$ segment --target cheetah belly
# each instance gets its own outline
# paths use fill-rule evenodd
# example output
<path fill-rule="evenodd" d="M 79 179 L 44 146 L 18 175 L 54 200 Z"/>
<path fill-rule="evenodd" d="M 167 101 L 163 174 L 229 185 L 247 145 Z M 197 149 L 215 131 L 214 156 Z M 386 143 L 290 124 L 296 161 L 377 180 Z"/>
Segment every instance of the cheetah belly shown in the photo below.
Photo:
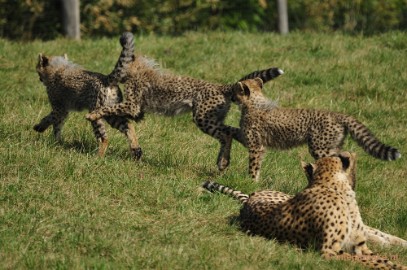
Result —
<path fill-rule="evenodd" d="M 151 103 L 145 108 L 147 112 L 150 112 L 162 114 L 169 116 L 171 116 L 184 113 L 191 111 L 192 107 L 192 100 L 172 101 L 167 102 L 163 100 L 162 103 L 157 103 L 151 104 Z"/>

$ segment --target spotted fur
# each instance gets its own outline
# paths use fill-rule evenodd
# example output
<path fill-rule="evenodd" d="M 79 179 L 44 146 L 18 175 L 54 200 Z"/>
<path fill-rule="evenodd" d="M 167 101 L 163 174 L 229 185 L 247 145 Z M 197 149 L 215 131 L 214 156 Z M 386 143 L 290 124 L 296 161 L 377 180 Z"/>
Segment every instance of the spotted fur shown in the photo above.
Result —
<path fill-rule="evenodd" d="M 123 35 L 121 42 L 123 48 L 115 68 L 109 75 L 105 75 L 87 70 L 69 61 L 66 56 L 54 56 L 48 57 L 39 53 L 36 69 L 38 73 L 40 80 L 45 86 L 52 111 L 33 127 L 36 132 L 44 132 L 51 124 L 53 127 L 53 132 L 56 139 L 61 142 L 61 132 L 64 122 L 70 111 L 80 111 L 86 109 L 91 111 L 101 106 L 108 105 L 113 105 L 122 101 L 123 99 L 118 83 L 121 79 L 122 69 L 126 67 L 127 63 L 132 60 L 128 52 L 134 50 L 134 43 L 131 36 Z M 115 116 L 108 116 L 103 118 L 113 127 L 117 129 L 124 134 L 128 138 L 131 153 L 133 157 L 139 159 L 141 155 L 141 148 L 139 147 L 134 127 L 125 117 Z M 107 135 L 105 129 L 104 123 L 100 118 L 91 122 L 94 133 L 99 143 L 99 148 L 98 152 L 100 156 L 104 156 L 108 143 Z"/>
<path fill-rule="evenodd" d="M 233 138 L 242 143 L 241 135 L 239 129 L 223 124 L 235 92 L 235 88 L 240 86 L 236 83 L 226 85 L 216 84 L 193 78 L 174 75 L 159 68 L 155 61 L 139 55 L 140 56 L 134 56 L 134 60 L 123 73 L 123 77 L 125 82 L 125 93 L 126 101 L 118 104 L 104 106 L 93 111 L 87 115 L 87 119 L 93 121 L 100 119 L 102 117 L 114 115 L 132 118 L 136 118 L 145 112 L 157 113 L 169 116 L 192 111 L 194 121 L 200 130 L 209 135 L 217 139 L 221 145 L 218 156 L 217 163 L 219 170 L 223 170 L 229 165 L 231 144 Z M 275 78 L 281 73 L 273 73 Z"/>
<path fill-rule="evenodd" d="M 289 242 L 304 248 L 314 245 L 325 258 L 334 258 L 357 261 L 371 268 L 378 269 L 406 269 L 406 267 L 394 264 L 385 258 L 374 256 L 366 243 L 367 239 L 375 242 L 380 241 L 373 236 L 380 231 L 364 225 L 361 217 L 352 186 L 355 181 L 356 159 L 354 154 L 344 152 L 335 157 L 325 157 L 318 160 L 313 164 L 302 163 L 303 168 L 310 181 L 305 189 L 294 196 L 291 196 L 281 192 L 269 190 L 254 192 L 250 196 L 241 192 L 210 181 L 204 182 L 203 187 L 211 191 L 218 191 L 232 196 L 241 202 L 242 206 L 239 217 L 239 222 L 242 229 L 252 235 L 258 235 L 284 242 Z M 400 244 L 394 242 L 388 244 Z"/>
<path fill-rule="evenodd" d="M 241 116 L 240 125 L 241 131 L 244 137 L 244 142 L 249 150 L 249 172 L 253 179 L 258 180 L 262 158 L 267 147 L 277 149 L 286 149 L 307 143 L 308 145 L 310 154 L 316 159 L 329 156 L 333 156 L 338 154 L 348 131 L 354 140 L 369 154 L 377 158 L 384 160 L 393 160 L 398 159 L 401 155 L 397 149 L 386 145 L 380 142 L 363 124 L 352 117 L 344 114 L 326 111 L 307 109 L 295 109 L 278 107 L 274 102 L 267 99 L 262 93 L 262 80 L 258 78 L 240 82 L 241 86 L 236 95 L 236 100 L 241 106 Z"/>

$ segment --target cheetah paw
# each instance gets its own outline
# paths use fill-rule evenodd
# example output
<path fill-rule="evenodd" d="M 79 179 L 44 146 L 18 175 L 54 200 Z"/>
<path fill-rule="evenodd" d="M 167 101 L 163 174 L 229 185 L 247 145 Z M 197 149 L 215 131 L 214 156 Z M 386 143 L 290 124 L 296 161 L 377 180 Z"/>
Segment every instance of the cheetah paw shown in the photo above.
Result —
<path fill-rule="evenodd" d="M 142 151 L 141 147 L 136 147 L 138 148 L 131 149 L 131 154 L 134 159 L 138 161 L 139 160 L 140 160 L 142 155 Z"/>
<path fill-rule="evenodd" d="M 46 128 L 43 127 L 39 124 L 38 124 L 34 126 L 33 129 L 38 132 L 44 132 Z"/>
<path fill-rule="evenodd" d="M 98 115 L 93 113 L 90 113 L 86 114 L 85 118 L 90 121 L 95 121 L 99 119 L 101 117 L 98 117 Z"/>

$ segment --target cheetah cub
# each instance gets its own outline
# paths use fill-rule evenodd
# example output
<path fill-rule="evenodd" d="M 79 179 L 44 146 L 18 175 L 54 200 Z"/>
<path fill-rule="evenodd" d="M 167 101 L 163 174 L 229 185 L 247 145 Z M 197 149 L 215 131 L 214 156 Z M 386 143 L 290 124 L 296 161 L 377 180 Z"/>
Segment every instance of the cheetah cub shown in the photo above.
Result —
<path fill-rule="evenodd" d="M 407 269 L 403 266 L 396 265 L 386 259 L 374 255 L 365 242 L 369 239 L 376 241 L 375 234 L 380 231 L 364 226 L 357 204 L 353 187 L 355 183 L 356 155 L 348 152 L 343 152 L 334 157 L 324 157 L 311 164 L 302 163 L 303 168 L 309 180 L 309 184 L 305 189 L 294 196 L 291 196 L 281 192 L 268 190 L 256 192 L 248 195 L 213 182 L 208 181 L 202 186 L 210 191 L 218 191 L 232 196 L 237 199 L 243 204 L 239 217 L 239 222 L 242 229 L 252 235 L 258 235 L 284 242 L 292 243 L 304 248 L 308 247 L 313 243 L 325 258 L 333 258 L 356 261 L 375 269 Z"/>
<path fill-rule="evenodd" d="M 54 56 L 48 57 L 39 53 L 36 69 L 38 73 L 40 80 L 46 88 L 49 101 L 53 110 L 37 124 L 33 127 L 36 132 L 44 132 L 51 124 L 53 127 L 53 131 L 55 139 L 61 142 L 61 132 L 64 121 L 67 117 L 70 111 L 80 111 L 84 109 L 91 111 L 105 105 L 112 105 L 122 101 L 122 94 L 118 85 L 121 69 L 132 59 L 128 52 L 134 50 L 134 45 L 131 40 L 125 35 L 121 37 L 121 41 L 123 48 L 115 68 L 109 75 L 105 75 L 98 73 L 86 70 L 68 60 L 66 54 L 64 57 L 58 56 Z M 135 133 L 134 127 L 126 118 L 118 116 L 108 116 L 103 118 L 112 126 L 127 136 L 132 156 L 138 159 L 141 155 L 141 151 Z M 99 142 L 98 156 L 104 156 L 108 143 L 107 137 L 103 120 L 99 119 L 91 122 L 95 136 Z"/>
<path fill-rule="evenodd" d="M 193 120 L 200 130 L 209 135 L 217 139 L 221 145 L 217 160 L 218 170 L 224 170 L 229 164 L 232 139 L 242 142 L 239 129 L 224 124 L 227 113 L 233 100 L 232 96 L 239 85 L 236 83 L 225 85 L 218 84 L 184 76 L 174 75 L 159 68 L 155 61 L 139 55 L 133 55 L 134 59 L 126 69 L 122 69 L 125 86 L 125 101 L 117 104 L 107 104 L 93 111 L 86 116 L 88 120 L 95 121 L 103 117 L 115 115 L 131 118 L 137 118 L 145 112 L 156 113 L 171 116 L 186 112 L 192 112 Z M 270 68 L 272 69 L 254 72 L 244 77 L 252 78 L 255 76 L 263 77 L 267 80 L 277 77 L 282 74 L 281 70 L 277 68 Z"/>
<path fill-rule="evenodd" d="M 263 95 L 262 91 L 263 81 L 259 78 L 256 79 L 239 82 L 241 86 L 236 94 L 236 102 L 240 104 L 241 112 L 240 127 L 244 138 L 244 142 L 249 151 L 249 173 L 253 179 L 258 180 L 259 178 L 261 164 L 265 151 L 266 147 L 278 149 L 287 149 L 307 143 L 308 145 L 310 154 L 316 159 L 324 157 L 337 155 L 342 145 L 348 131 L 351 136 L 366 152 L 375 157 L 384 160 L 394 160 L 400 158 L 401 154 L 397 149 L 383 144 L 361 123 L 352 117 L 344 114 L 326 111 L 307 109 L 295 109 L 278 107 L 275 103 L 269 100 Z"/>

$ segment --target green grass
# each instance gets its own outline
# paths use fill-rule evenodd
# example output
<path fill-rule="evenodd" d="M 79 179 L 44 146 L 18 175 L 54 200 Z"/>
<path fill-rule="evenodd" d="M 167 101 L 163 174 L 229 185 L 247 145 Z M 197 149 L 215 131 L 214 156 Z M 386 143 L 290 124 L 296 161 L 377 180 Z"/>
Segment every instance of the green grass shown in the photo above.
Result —
<path fill-rule="evenodd" d="M 198 187 L 208 177 L 248 192 L 268 188 L 272 188 L 293 194 L 304 187 L 306 180 L 300 169 L 300 159 L 311 161 L 306 146 L 283 152 L 271 151 L 266 155 L 259 183 L 253 183 L 247 175 L 248 155 L 243 147 L 234 142 L 230 169 L 218 174 L 215 162 L 219 145 L 215 140 L 199 131 L 192 122 L 190 114 L 169 118 L 150 114 L 136 127 L 144 153 L 141 163 L 132 161 L 128 152 L 126 139 L 115 130 L 108 128 L 111 143 L 104 159 L 97 158 L 97 145 L 88 122 L 84 118 L 85 112 L 71 114 L 63 131 L 63 144 L 54 143 L 50 129 L 43 134 L 36 134 L 31 127 L 50 111 L 46 93 L 35 71 L 37 54 L 41 52 L 51 55 L 67 53 L 70 59 L 90 70 L 106 73 L 111 71 L 120 52 L 118 38 L 75 42 L 62 39 L 48 42 L 17 43 L 0 39 L 0 269 L 79 268 L 192 269 L 349 269 L 352 263 L 323 261 L 315 251 L 302 252 L 292 246 L 284 245 L 258 237 L 248 237 L 229 221 L 239 212 L 239 204 L 228 197 L 202 192 Z M 384 142 L 398 148 L 404 156 L 396 162 L 384 162 L 370 157 L 349 138 L 343 148 L 359 153 L 357 196 L 365 223 L 407 239 L 407 206 L 405 199 L 407 188 L 407 146 L 406 142 L 407 112 L 407 34 L 398 32 L 370 37 L 293 33 L 287 36 L 269 34 L 219 33 L 204 34 L 190 33 L 179 37 L 142 36 L 136 39 L 137 51 L 156 59 L 165 67 L 175 73 L 221 83 L 231 83 L 253 70 L 276 66 L 285 70 L 285 75 L 266 85 L 265 93 L 283 106 L 328 109 L 353 115 L 363 122 Z M 397 255 L 399 261 L 407 265 L 407 251 L 399 248 L 372 247 L 383 255 Z M 226 122 L 236 126 L 239 118 L 238 108 L 233 106 Z"/>

